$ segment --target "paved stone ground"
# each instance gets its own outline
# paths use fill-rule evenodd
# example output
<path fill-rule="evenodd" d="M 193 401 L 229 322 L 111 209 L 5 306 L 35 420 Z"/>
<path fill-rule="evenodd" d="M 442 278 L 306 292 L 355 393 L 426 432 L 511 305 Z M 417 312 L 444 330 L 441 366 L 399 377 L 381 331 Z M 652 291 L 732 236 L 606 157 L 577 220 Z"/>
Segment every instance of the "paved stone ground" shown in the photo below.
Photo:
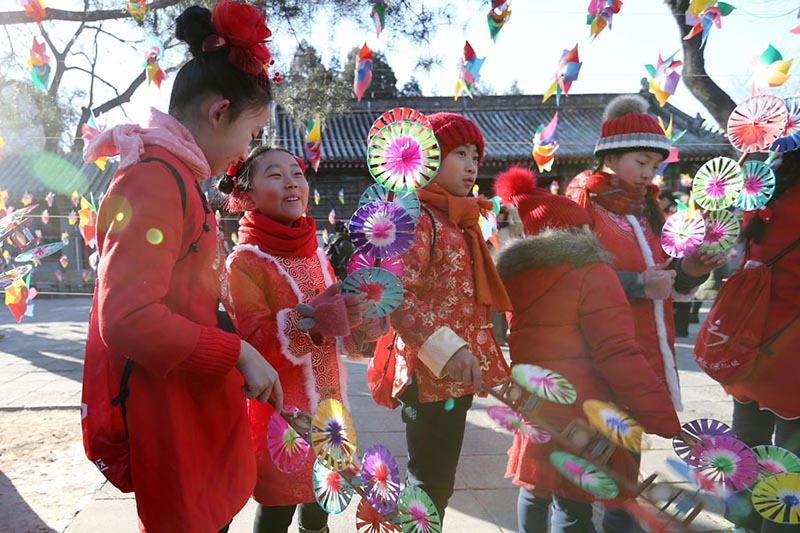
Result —
<path fill-rule="evenodd" d="M 0 331 L 6 335 L 0 342 L 0 410 L 24 410 L 32 415 L 43 409 L 79 409 L 84 335 L 90 301 L 86 298 L 40 299 L 36 300 L 35 317 L 25 317 L 22 324 L 15 324 L 9 313 L 0 313 Z M 448 510 L 445 532 L 509 532 L 517 530 L 515 512 L 517 490 L 503 476 L 510 436 L 499 428 L 486 414 L 486 408 L 497 403 L 490 399 L 478 399 L 469 414 L 466 437 L 456 483 L 456 491 Z M 97 478 L 86 486 L 86 491 L 66 524 L 49 524 L 57 530 L 72 533 L 108 532 L 133 533 L 138 530 L 133 496 L 119 493 L 114 487 Z M 372 401 L 365 383 L 366 365 L 358 362 L 348 362 L 352 414 L 358 433 L 359 450 L 363 450 L 375 443 L 381 443 L 393 451 L 400 466 L 404 465 L 406 452 L 403 428 L 398 412 L 377 407 Z M 731 414 L 730 402 L 720 387 L 697 368 L 690 355 L 697 327 L 693 324 L 689 339 L 678 339 L 677 348 L 685 409 L 681 416 L 682 422 L 701 417 L 713 417 L 729 423 Z M 675 479 L 663 460 L 674 455 L 669 441 L 651 436 L 650 448 L 643 452 L 642 469 L 645 474 L 656 472 L 664 479 Z M 704 512 L 694 523 L 697 531 L 731 531 L 730 524 L 713 512 Z M 354 531 L 355 503 L 340 515 L 331 517 L 331 532 L 338 533 Z M 255 505 L 251 501 L 234 519 L 231 529 L 233 533 L 251 532 Z M 22 506 L 30 513 L 42 512 Z"/>

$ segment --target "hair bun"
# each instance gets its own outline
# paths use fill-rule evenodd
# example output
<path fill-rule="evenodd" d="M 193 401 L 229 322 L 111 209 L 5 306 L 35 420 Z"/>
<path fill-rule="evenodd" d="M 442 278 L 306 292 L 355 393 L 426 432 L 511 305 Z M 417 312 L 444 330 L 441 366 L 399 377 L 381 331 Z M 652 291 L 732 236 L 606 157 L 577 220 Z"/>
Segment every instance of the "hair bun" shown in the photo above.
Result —
<path fill-rule="evenodd" d="M 211 17 L 211 13 L 208 9 L 198 6 L 191 6 L 185 10 L 176 20 L 176 37 L 189 45 L 190 52 L 194 56 L 199 56 L 202 52 L 202 44 L 207 37 L 215 32 Z"/>
<path fill-rule="evenodd" d="M 528 194 L 533 193 L 536 189 L 536 183 L 533 171 L 527 168 L 516 166 L 512 166 L 505 171 L 498 174 L 495 179 L 494 184 L 495 193 L 499 196 L 504 203 L 512 202 L 513 197 L 523 194 Z"/>
<path fill-rule="evenodd" d="M 611 100 L 604 110 L 603 119 L 604 122 L 608 120 L 618 118 L 630 113 L 646 114 L 649 106 L 646 100 L 639 95 L 632 94 L 630 95 L 621 95 Z"/>

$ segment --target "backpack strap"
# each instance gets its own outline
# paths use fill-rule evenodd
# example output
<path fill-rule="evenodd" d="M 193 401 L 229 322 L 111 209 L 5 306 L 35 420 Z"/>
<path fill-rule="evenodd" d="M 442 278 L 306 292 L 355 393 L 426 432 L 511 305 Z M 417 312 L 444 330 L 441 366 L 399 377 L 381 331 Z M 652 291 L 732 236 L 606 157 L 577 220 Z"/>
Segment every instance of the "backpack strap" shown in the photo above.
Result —
<path fill-rule="evenodd" d="M 783 249 L 777 254 L 769 260 L 765 262 L 766 265 L 771 267 L 800 244 L 800 237 L 793 242 L 787 246 Z"/>
<path fill-rule="evenodd" d="M 186 188 L 183 179 L 177 169 L 170 163 L 162 159 L 153 157 L 149 157 L 141 160 L 142 163 L 151 162 L 159 162 L 168 168 L 171 172 L 178 186 L 181 200 L 182 213 L 185 215 L 186 211 Z"/>

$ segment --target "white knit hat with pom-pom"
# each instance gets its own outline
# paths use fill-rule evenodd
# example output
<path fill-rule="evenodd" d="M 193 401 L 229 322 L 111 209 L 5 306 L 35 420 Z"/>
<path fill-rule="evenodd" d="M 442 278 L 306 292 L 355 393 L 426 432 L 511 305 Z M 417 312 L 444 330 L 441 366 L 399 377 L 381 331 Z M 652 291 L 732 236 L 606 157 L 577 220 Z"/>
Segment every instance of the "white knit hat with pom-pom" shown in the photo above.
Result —
<path fill-rule="evenodd" d="M 645 99 L 638 95 L 622 95 L 613 99 L 606 108 L 603 117 L 604 121 L 601 128 L 601 135 L 595 147 L 595 155 L 600 156 L 610 152 L 623 151 L 653 151 L 667 157 L 670 151 L 670 141 L 657 121 L 653 117 L 646 113 L 648 105 Z"/>

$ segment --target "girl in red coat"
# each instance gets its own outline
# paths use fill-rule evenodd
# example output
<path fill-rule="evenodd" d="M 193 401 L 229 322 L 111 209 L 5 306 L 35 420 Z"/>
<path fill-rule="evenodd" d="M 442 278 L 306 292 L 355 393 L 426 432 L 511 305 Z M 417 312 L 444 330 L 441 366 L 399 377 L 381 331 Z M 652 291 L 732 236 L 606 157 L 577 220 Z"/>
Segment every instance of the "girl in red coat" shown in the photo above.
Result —
<path fill-rule="evenodd" d="M 178 70 L 167 115 L 152 109 L 148 126 L 121 125 L 104 132 L 87 144 L 86 160 L 120 154 L 120 165 L 100 207 L 98 227 L 99 267 L 93 308 L 90 318 L 87 355 L 105 351 L 110 367 L 118 371 L 131 359 L 126 406 L 130 448 L 130 472 L 142 531 L 210 533 L 221 530 L 244 505 L 255 482 L 255 463 L 246 414 L 245 396 L 266 402 L 274 386 L 278 406 L 283 402 L 275 371 L 250 344 L 218 327 L 219 281 L 213 271 L 216 246 L 215 220 L 199 184 L 246 156 L 248 145 L 269 119 L 271 89 L 266 70 L 270 55 L 263 41 L 270 35 L 263 16 L 255 7 L 221 1 L 212 12 L 195 6 L 187 9 L 176 21 L 176 36 L 187 43 L 194 58 Z"/>
<path fill-rule="evenodd" d="M 672 438 L 681 429 L 666 388 L 644 358 L 634 336 L 632 313 L 608 256 L 589 229 L 591 218 L 588 212 L 570 200 L 536 187 L 532 171 L 514 166 L 497 177 L 494 189 L 504 202 L 511 202 L 518 208 L 527 237 L 500 250 L 496 264 L 514 308 L 510 321 L 509 345 L 512 364 L 531 363 L 556 371 L 572 383 L 577 391 L 577 401 L 572 405 L 546 404 L 539 413 L 548 424 L 560 430 L 575 418 L 585 419 L 581 404 L 589 399 L 613 402 L 627 410 L 649 432 Z M 525 532 L 543 532 L 548 530 L 548 509 L 551 513 L 550 531 L 593 531 L 591 496 L 575 486 L 558 473 L 548 459 L 554 445 L 532 443 L 516 434 L 509 452 L 507 474 L 520 488 L 518 503 L 519 530 Z M 638 466 L 629 452 L 620 448 L 613 454 L 609 466 L 636 483 Z M 621 530 L 608 523 L 609 530 Z"/>
<path fill-rule="evenodd" d="M 226 261 L 231 311 L 240 335 L 258 349 L 279 373 L 287 404 L 312 413 L 321 400 L 334 399 L 347 403 L 345 366 L 338 355 L 357 352 L 349 338 L 354 328 L 364 329 L 368 324 L 361 321 L 366 304 L 362 295 L 342 296 L 332 268 L 323 250 L 318 247 L 315 220 L 306 216 L 309 189 L 302 162 L 286 150 L 261 146 L 253 151 L 240 169 L 220 180 L 220 191 L 233 194 L 228 202 L 232 211 L 245 211 L 239 225 L 239 243 Z M 286 533 L 299 503 L 300 532 L 327 532 L 327 514 L 315 501 L 312 484 L 314 453 L 310 449 L 302 470 L 290 474 L 282 473 L 273 463 L 266 443 L 267 425 L 274 411 L 270 405 L 249 402 L 249 415 L 252 438 L 256 448 L 258 475 L 253 497 L 259 502 L 254 529 L 255 533 Z M 305 318 L 294 309 L 299 304 L 309 304 L 314 308 L 313 319 Z"/>

